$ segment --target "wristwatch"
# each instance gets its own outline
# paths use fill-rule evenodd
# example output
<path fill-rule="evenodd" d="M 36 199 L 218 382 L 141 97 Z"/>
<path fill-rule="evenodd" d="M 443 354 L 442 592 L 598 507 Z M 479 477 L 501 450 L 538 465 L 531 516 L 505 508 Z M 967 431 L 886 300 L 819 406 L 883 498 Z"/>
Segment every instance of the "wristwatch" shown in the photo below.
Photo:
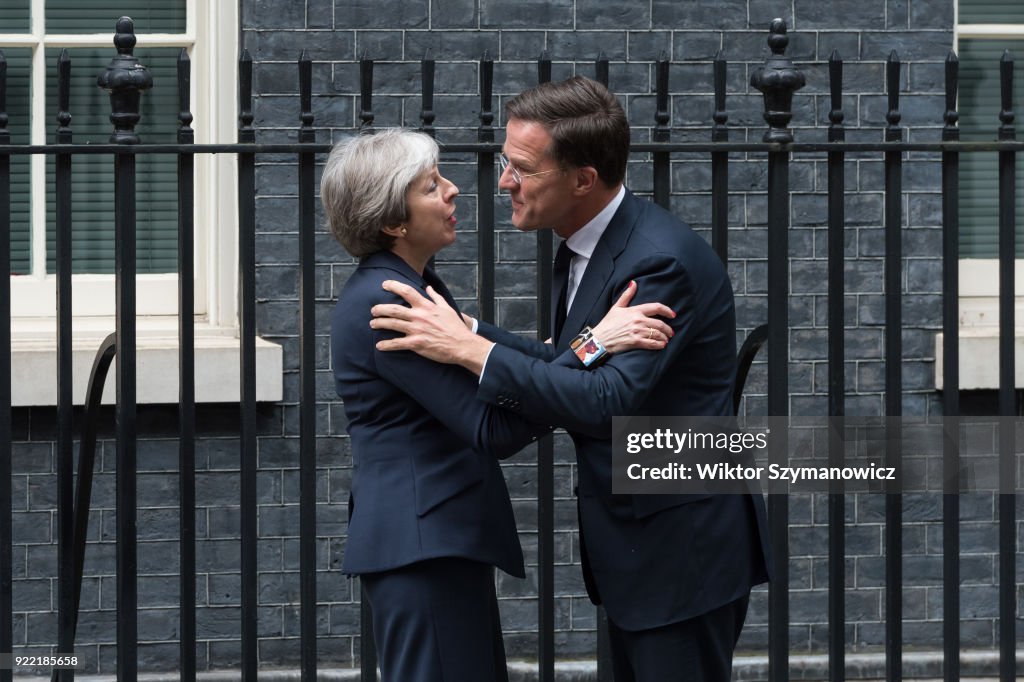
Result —
<path fill-rule="evenodd" d="M 587 326 L 572 340 L 570 347 L 585 367 L 593 367 L 598 365 L 605 360 L 611 355 L 607 350 L 593 334 L 591 327 Z"/>

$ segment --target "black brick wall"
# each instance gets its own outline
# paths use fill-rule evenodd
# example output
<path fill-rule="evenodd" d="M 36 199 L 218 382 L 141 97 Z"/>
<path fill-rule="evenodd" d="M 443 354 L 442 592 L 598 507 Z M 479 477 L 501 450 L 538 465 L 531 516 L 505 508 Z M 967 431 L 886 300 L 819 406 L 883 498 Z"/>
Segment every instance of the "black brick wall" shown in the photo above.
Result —
<path fill-rule="evenodd" d="M 673 140 L 709 140 L 712 110 L 711 61 L 719 49 L 728 61 L 730 139 L 759 140 L 764 128 L 760 95 L 748 86 L 750 74 L 764 62 L 769 20 L 782 16 L 790 26 L 788 54 L 807 75 L 807 87 L 796 95 L 793 124 L 798 141 L 824 140 L 828 123 L 827 59 L 834 48 L 846 59 L 844 105 L 848 140 L 881 141 L 887 108 L 883 62 L 896 49 L 904 63 L 901 85 L 902 125 L 909 140 L 936 140 L 942 123 L 942 63 L 953 44 L 953 0 L 796 0 L 656 0 L 643 4 L 594 0 L 242 0 L 242 40 L 254 58 L 257 140 L 295 140 L 298 121 L 296 62 L 302 49 L 312 57 L 317 141 L 332 142 L 359 126 L 358 62 L 363 55 L 376 60 L 373 108 L 377 125 L 419 125 L 420 60 L 428 51 L 437 62 L 435 125 L 440 141 L 475 141 L 479 110 L 477 61 L 486 49 L 495 60 L 495 124 L 505 99 L 536 82 L 536 57 L 546 49 L 553 60 L 553 78 L 593 73 L 593 61 L 602 50 L 610 60 L 610 86 L 624 101 L 637 141 L 648 140 L 654 120 L 654 62 L 663 51 L 669 55 Z M 260 660 L 265 667 L 296 667 L 298 660 L 298 412 L 296 167 L 288 157 L 262 157 L 257 172 L 258 327 L 261 334 L 285 347 L 285 401 L 260 407 L 258 447 L 259 483 Z M 358 607 L 355 585 L 338 571 L 344 549 L 350 461 L 343 408 L 335 397 L 329 363 L 327 319 L 334 299 L 355 265 L 323 230 L 317 241 L 318 330 L 317 359 L 319 656 L 324 666 L 345 668 L 357 662 Z M 238 414 L 233 406 L 201 406 L 198 448 L 199 665 L 216 669 L 237 667 L 239 653 Z M 46 648 L 56 639 L 54 415 L 50 409 L 16 410 L 13 460 L 16 645 Z M 141 407 L 140 412 L 140 656 L 143 670 L 176 670 L 177 461 L 174 407 Z M 884 388 L 883 168 L 879 155 L 859 154 L 847 158 L 846 364 L 848 414 L 881 414 Z M 801 416 L 826 412 L 826 170 L 822 156 L 795 157 L 792 168 L 790 409 Z M 940 168 L 937 157 L 914 153 L 906 159 L 904 181 L 904 411 L 909 414 L 937 413 L 933 338 L 940 325 Z M 96 484 L 78 641 L 89 672 L 113 672 L 115 602 L 112 415 L 108 411 Z M 762 154 L 734 154 L 730 160 L 730 272 L 737 295 L 738 341 L 766 318 L 766 165 Z M 790 499 L 792 652 L 823 652 L 827 639 L 827 499 L 804 495 Z M 884 645 L 883 497 L 847 498 L 847 639 L 852 650 L 875 651 Z M 560 659 L 593 658 L 596 620 L 579 574 L 571 444 L 562 434 L 556 439 L 556 646 Z M 941 507 L 937 497 L 907 496 L 904 507 L 905 644 L 934 649 L 941 640 Z M 995 510 L 991 495 L 962 498 L 961 629 L 965 648 L 993 648 L 997 613 Z M 536 648 L 536 456 L 530 448 L 504 465 L 529 564 L 525 582 L 499 574 L 498 585 L 509 658 L 532 658 Z M 511 229 L 499 198 L 496 277 L 498 323 L 525 334 L 536 330 L 534 238 Z M 461 187 L 459 241 L 438 257 L 439 270 L 469 312 L 475 309 L 477 270 L 475 213 L 478 194 L 489 200 L 494 188 L 476 188 L 472 157 L 448 156 L 442 170 Z M 710 219 L 710 165 L 705 155 L 673 158 L 671 208 L 705 235 Z M 739 649 L 764 654 L 767 644 L 767 599 L 756 592 Z M 765 411 L 765 371 L 757 364 L 748 380 L 745 411 Z M 640 194 L 651 191 L 650 165 L 643 154 L 634 154 L 627 183 Z"/>

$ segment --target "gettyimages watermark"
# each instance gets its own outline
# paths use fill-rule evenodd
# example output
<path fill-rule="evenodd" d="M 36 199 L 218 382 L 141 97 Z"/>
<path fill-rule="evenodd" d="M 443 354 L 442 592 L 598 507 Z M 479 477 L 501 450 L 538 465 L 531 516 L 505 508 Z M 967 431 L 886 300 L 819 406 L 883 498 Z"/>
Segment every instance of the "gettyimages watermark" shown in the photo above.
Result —
<path fill-rule="evenodd" d="M 1024 417 L 951 417 L 944 418 L 884 417 L 674 417 L 637 416 L 613 418 L 613 494 L 739 494 L 751 492 L 774 494 L 820 492 L 853 493 L 912 493 L 927 492 L 951 494 L 985 492 L 1012 494 L 1024 491 Z"/>

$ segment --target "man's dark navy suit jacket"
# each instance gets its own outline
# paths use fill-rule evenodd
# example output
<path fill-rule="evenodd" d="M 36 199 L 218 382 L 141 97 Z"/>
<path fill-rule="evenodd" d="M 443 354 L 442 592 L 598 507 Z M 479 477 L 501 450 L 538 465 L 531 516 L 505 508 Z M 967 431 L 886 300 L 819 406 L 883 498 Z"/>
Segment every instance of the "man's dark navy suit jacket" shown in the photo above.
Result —
<path fill-rule="evenodd" d="M 731 416 L 736 347 L 735 307 L 726 269 L 705 241 L 667 211 L 628 192 L 595 249 L 554 347 L 518 337 L 484 323 L 478 332 L 498 343 L 489 356 L 477 394 L 484 401 L 510 409 L 530 419 L 567 428 L 576 446 L 579 475 L 578 495 L 585 579 L 593 601 L 603 603 L 612 622 L 627 630 L 649 629 L 697 616 L 746 595 L 751 586 L 768 580 L 769 553 L 765 505 L 760 495 L 611 495 L 612 416 Z M 566 359 L 571 338 L 585 325 L 596 325 L 633 279 L 639 287 L 633 302 L 659 301 L 678 313 L 670 323 L 676 334 L 661 352 L 636 351 L 617 354 L 596 370 L 581 371 Z"/>

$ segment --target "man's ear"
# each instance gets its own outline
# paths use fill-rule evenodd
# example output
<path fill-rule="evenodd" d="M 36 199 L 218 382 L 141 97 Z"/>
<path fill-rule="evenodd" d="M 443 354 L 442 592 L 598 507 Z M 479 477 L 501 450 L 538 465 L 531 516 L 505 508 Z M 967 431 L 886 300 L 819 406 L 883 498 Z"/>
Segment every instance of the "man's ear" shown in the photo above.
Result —
<path fill-rule="evenodd" d="M 575 175 L 574 184 L 574 194 L 581 196 L 589 194 L 596 186 L 599 180 L 598 174 L 595 168 L 588 166 L 584 166 L 574 170 Z"/>

